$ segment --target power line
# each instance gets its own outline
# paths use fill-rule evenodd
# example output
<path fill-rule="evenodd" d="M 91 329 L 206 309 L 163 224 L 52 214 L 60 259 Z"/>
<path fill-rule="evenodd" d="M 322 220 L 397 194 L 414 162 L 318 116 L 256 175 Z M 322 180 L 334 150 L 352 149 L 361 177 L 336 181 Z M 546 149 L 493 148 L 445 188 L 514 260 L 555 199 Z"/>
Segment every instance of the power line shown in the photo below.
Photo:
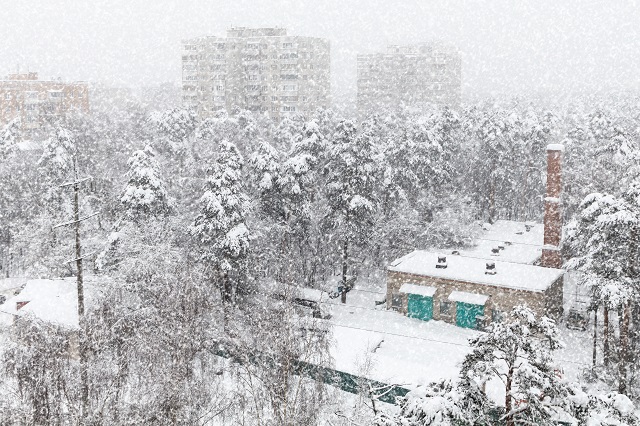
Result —
<path fill-rule="evenodd" d="M 469 348 L 469 345 L 446 341 L 423 337 L 415 336 L 410 336 L 402 334 L 390 332 L 372 330 L 359 327 L 350 326 L 341 324 L 331 323 L 336 327 L 347 328 L 384 334 L 412 339 L 416 339 L 430 342 L 461 347 Z M 567 360 L 559 359 L 556 361 L 569 363 L 584 366 L 590 366 L 590 364 Z"/>

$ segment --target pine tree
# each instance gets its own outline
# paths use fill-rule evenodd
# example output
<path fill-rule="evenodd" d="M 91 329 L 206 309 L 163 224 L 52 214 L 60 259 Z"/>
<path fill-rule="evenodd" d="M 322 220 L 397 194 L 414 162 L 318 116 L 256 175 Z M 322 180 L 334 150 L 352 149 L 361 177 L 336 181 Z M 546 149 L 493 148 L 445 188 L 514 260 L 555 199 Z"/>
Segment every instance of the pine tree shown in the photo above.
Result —
<path fill-rule="evenodd" d="M 633 403 L 627 396 L 614 392 L 606 394 L 600 394 L 588 393 L 574 385 L 571 389 L 571 393 L 568 398 L 570 405 L 570 413 L 579 425 L 600 426 L 622 425 L 633 426 L 640 424 L 640 419 L 637 414 Z"/>
<path fill-rule="evenodd" d="M 374 422 L 374 426 L 452 426 L 473 425 L 473 422 L 468 421 L 468 415 L 460 407 L 460 396 L 456 387 L 450 380 L 425 386 L 419 386 L 402 399 L 400 405 L 400 411 L 395 417 L 383 412 L 378 415 Z"/>
<path fill-rule="evenodd" d="M 318 125 L 313 121 L 305 124 L 300 134 L 296 136 L 288 158 L 283 164 L 277 182 L 282 189 L 282 201 L 284 222 L 289 226 L 292 233 L 298 236 L 302 241 L 307 238 L 306 231 L 310 217 L 310 205 L 313 200 L 314 184 L 318 184 L 318 171 L 324 159 L 326 147 L 326 139 L 319 131 Z"/>
<path fill-rule="evenodd" d="M 122 197 L 121 202 L 125 210 L 125 216 L 130 219 L 135 220 L 139 220 L 149 216 L 158 216 L 168 214 L 170 208 L 166 189 L 164 183 L 160 177 L 159 168 L 157 163 L 154 158 L 154 153 L 148 145 L 144 150 L 136 150 L 128 160 L 129 170 L 127 173 L 129 180 Z"/>
<path fill-rule="evenodd" d="M 213 279 L 221 279 L 223 285 L 222 292 L 223 300 L 228 303 L 233 301 L 233 294 L 238 292 L 246 271 L 245 263 L 249 247 L 250 233 L 245 223 L 245 219 L 248 213 L 248 198 L 243 191 L 242 184 L 242 175 L 243 159 L 235 145 L 224 141 L 220 145 L 220 154 L 215 164 L 210 169 L 205 188 L 205 193 L 201 199 L 202 209 L 190 229 L 191 234 L 196 237 L 202 248 L 201 260 L 211 265 L 214 273 Z"/>
<path fill-rule="evenodd" d="M 283 220 L 283 211 L 280 197 L 282 189 L 279 182 L 280 168 L 280 154 L 273 146 L 263 139 L 259 139 L 257 143 L 257 148 L 250 158 L 249 163 L 255 175 L 255 182 L 261 203 L 261 209 L 266 215 L 279 222 Z"/>
<path fill-rule="evenodd" d="M 346 304 L 346 295 L 349 276 L 350 251 L 352 247 L 362 245 L 367 241 L 374 224 L 374 218 L 378 209 L 378 202 L 376 195 L 378 176 L 378 160 L 371 135 L 367 133 L 357 134 L 357 129 L 353 121 L 345 120 L 339 123 L 333 138 L 326 165 L 327 183 L 326 187 L 328 204 L 330 209 L 326 222 L 330 229 L 338 232 L 342 250 L 342 302 Z"/>
<path fill-rule="evenodd" d="M 464 360 L 460 374 L 461 402 L 465 411 L 479 415 L 488 415 L 490 404 L 483 392 L 485 386 L 499 383 L 504 386 L 505 400 L 505 411 L 504 418 L 507 426 L 513 426 L 518 422 L 541 425 L 553 425 L 555 414 L 568 395 L 568 387 L 558 378 L 550 353 L 561 346 L 555 322 L 547 317 L 537 318 L 531 309 L 518 305 L 503 322 L 495 322 L 490 325 L 488 332 L 470 340 L 472 351 Z"/>
<path fill-rule="evenodd" d="M 20 139 L 21 132 L 20 125 L 21 123 L 19 118 L 16 118 L 4 126 L 0 132 L 0 160 L 7 158 L 13 153 L 17 150 L 17 145 Z"/>
<path fill-rule="evenodd" d="M 621 197 L 597 193 L 591 194 L 584 199 L 580 206 L 578 215 L 568 226 L 563 248 L 571 257 L 566 266 L 570 269 L 578 270 L 584 274 L 584 280 L 591 286 L 592 307 L 604 306 L 606 319 L 609 311 L 616 310 L 621 311 L 618 369 L 619 392 L 623 394 L 627 393 L 627 366 L 634 355 L 629 349 L 629 335 L 631 310 L 638 296 L 637 280 L 638 276 L 637 260 L 638 256 L 638 237 L 640 233 L 640 184 L 634 181 Z M 605 360 L 608 361 L 608 321 L 605 321 Z"/>
<path fill-rule="evenodd" d="M 67 129 L 60 127 L 56 127 L 50 136 L 45 142 L 43 148 L 43 153 L 38 163 L 39 166 L 44 168 L 56 179 L 60 179 L 67 175 L 73 166 L 73 157 L 75 152 L 76 144 L 74 135 Z"/>

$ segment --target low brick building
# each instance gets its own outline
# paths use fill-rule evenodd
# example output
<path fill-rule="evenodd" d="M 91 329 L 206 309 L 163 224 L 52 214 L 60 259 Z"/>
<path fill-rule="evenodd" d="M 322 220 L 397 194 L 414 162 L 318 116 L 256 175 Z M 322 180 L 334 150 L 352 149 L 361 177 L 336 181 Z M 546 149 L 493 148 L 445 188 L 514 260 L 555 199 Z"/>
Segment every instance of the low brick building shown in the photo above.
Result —
<path fill-rule="evenodd" d="M 387 275 L 387 307 L 422 320 L 442 320 L 467 328 L 481 328 L 500 318 L 519 304 L 526 304 L 539 315 L 545 315 L 559 320 L 563 313 L 563 279 L 562 260 L 559 249 L 562 228 L 561 219 L 561 156 L 564 146 L 557 144 L 547 146 L 547 196 L 544 201 L 544 224 L 507 221 L 498 221 L 492 225 L 485 225 L 483 234 L 472 248 L 465 250 L 441 251 L 437 252 L 417 250 L 391 263 Z"/>
<path fill-rule="evenodd" d="M 467 328 L 481 328 L 489 323 L 500 319 L 502 315 L 520 304 L 526 304 L 536 312 L 555 318 L 560 318 L 562 314 L 563 286 L 563 270 L 532 265 L 470 257 L 457 254 L 444 254 L 426 251 L 415 251 L 392 263 L 388 269 L 387 284 L 387 295 L 388 307 L 399 311 L 409 316 L 424 320 L 442 320 Z"/>

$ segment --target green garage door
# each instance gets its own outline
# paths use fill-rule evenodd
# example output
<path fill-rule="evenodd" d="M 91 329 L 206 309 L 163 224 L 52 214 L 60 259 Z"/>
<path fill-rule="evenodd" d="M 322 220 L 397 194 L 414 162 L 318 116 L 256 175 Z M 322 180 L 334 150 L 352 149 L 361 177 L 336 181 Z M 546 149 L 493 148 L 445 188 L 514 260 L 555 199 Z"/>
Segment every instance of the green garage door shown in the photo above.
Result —
<path fill-rule="evenodd" d="M 484 306 L 461 302 L 457 302 L 456 307 L 456 325 L 460 327 L 473 329 L 477 328 L 477 324 L 476 317 L 484 315 Z"/>
<path fill-rule="evenodd" d="M 433 298 L 419 295 L 415 294 L 408 294 L 407 316 L 412 318 L 416 318 L 425 321 L 431 320 L 433 317 Z"/>

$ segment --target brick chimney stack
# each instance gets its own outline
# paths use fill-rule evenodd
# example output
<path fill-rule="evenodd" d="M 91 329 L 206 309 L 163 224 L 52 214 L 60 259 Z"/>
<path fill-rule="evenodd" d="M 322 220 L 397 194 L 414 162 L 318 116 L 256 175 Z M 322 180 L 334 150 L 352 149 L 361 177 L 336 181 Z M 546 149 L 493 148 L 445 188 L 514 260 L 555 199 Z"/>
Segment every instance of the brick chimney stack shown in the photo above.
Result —
<path fill-rule="evenodd" d="M 542 250 L 541 266 L 551 268 L 561 268 L 563 263 L 560 248 L 562 233 L 562 221 L 561 200 L 562 180 L 561 182 L 562 166 L 562 153 L 565 147 L 560 144 L 551 144 L 547 146 L 547 190 L 544 205 L 544 246 Z"/>

